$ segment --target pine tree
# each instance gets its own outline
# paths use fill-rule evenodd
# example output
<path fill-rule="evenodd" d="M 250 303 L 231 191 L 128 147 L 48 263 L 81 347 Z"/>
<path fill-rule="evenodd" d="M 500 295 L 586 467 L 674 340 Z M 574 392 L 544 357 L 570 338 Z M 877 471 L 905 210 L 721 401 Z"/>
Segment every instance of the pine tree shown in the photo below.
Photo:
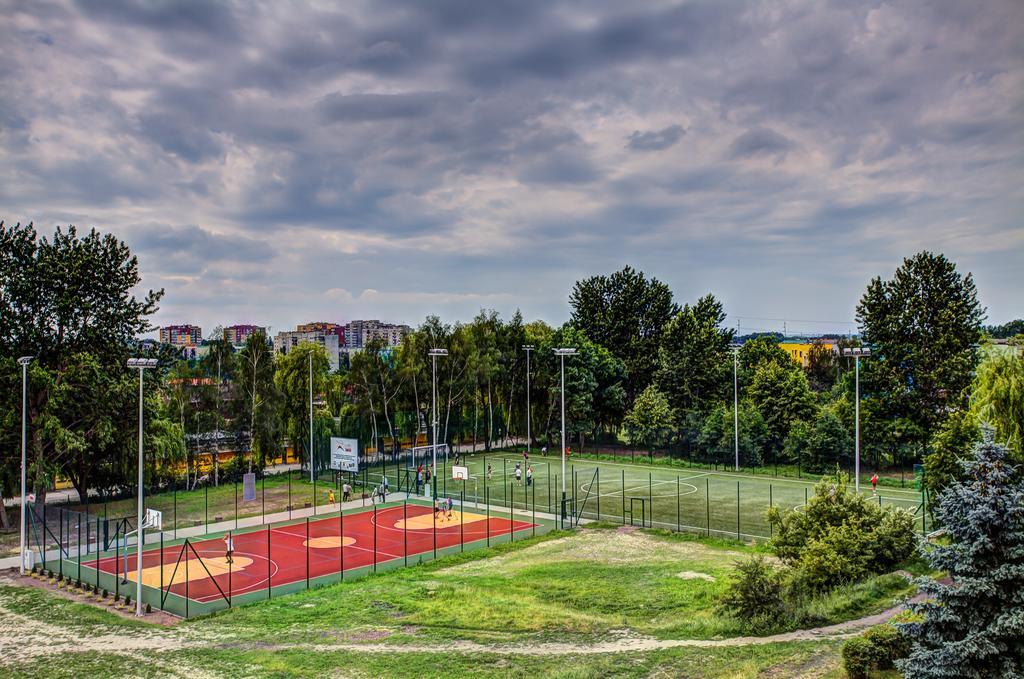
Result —
<path fill-rule="evenodd" d="M 948 573 L 952 582 L 947 585 L 925 577 L 918 585 L 932 599 L 910 606 L 914 613 L 923 616 L 923 621 L 900 625 L 902 631 L 914 641 L 911 656 L 896 663 L 907 679 L 936 679 L 949 677 L 1006 678 L 1024 676 L 1024 483 L 1015 474 L 1015 468 L 1007 462 L 1007 448 L 994 442 L 991 430 L 987 430 L 974 451 L 974 460 L 964 463 L 967 480 L 950 485 L 941 497 L 936 515 L 948 533 L 949 543 L 930 548 L 926 555 L 933 568 Z"/>

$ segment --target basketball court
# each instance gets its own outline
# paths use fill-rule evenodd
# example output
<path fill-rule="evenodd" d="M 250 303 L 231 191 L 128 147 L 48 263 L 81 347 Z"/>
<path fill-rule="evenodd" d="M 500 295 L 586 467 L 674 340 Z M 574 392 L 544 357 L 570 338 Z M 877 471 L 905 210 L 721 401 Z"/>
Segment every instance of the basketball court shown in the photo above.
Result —
<path fill-rule="evenodd" d="M 234 551 L 228 560 L 226 534 L 194 538 L 143 550 L 142 575 L 145 603 L 177 613 L 194 614 L 213 605 L 213 610 L 242 596 L 244 601 L 268 597 L 342 579 L 346 573 L 427 560 L 436 554 L 511 539 L 518 533 L 535 530 L 538 524 L 505 516 L 489 516 L 489 511 L 453 508 L 450 514 L 444 510 L 436 513 L 431 505 L 412 502 L 386 505 L 272 526 L 259 526 L 231 532 Z M 118 581 L 121 590 L 134 594 L 137 571 L 136 547 L 130 546 L 126 552 L 108 553 L 97 558 L 83 557 L 81 568 L 98 572 L 106 582 Z M 94 574 L 81 579 L 92 581 Z"/>

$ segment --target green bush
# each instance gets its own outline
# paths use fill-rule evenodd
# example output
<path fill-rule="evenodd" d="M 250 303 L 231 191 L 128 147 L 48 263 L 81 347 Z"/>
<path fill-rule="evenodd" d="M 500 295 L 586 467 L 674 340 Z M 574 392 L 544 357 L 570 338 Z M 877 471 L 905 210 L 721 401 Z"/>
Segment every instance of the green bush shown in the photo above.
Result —
<path fill-rule="evenodd" d="M 847 641 L 842 648 L 842 653 L 844 668 L 851 679 L 865 679 L 872 671 L 893 669 L 895 660 L 907 657 L 910 652 L 910 642 L 892 624 L 884 624 L 869 629 L 864 633 Z"/>
<path fill-rule="evenodd" d="M 814 591 L 823 591 L 842 583 L 856 581 L 871 574 L 888 572 L 914 554 L 916 543 L 913 516 L 907 511 L 890 507 L 882 508 L 861 495 L 848 491 L 845 479 L 839 474 L 821 479 L 804 509 L 781 511 L 777 506 L 768 511 L 768 519 L 775 529 L 771 544 L 776 554 L 787 564 L 798 567 L 806 584 Z"/>
<path fill-rule="evenodd" d="M 785 570 L 775 567 L 762 556 L 758 555 L 744 561 L 737 562 L 733 576 L 719 603 L 723 612 L 744 621 L 752 631 L 766 631 L 789 618 L 785 593 L 787 588 Z"/>

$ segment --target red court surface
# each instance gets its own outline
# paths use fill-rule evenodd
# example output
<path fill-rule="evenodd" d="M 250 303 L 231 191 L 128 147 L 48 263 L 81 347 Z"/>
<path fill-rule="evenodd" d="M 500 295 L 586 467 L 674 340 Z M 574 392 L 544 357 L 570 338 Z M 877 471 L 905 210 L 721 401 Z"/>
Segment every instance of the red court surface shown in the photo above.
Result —
<path fill-rule="evenodd" d="M 143 551 L 143 583 L 203 603 L 267 589 L 300 582 L 324 576 L 433 552 L 435 548 L 434 513 L 431 507 L 409 504 L 347 514 L 341 519 L 336 515 L 277 527 L 249 529 L 232 533 L 234 544 L 233 564 L 227 564 L 224 536 L 189 539 L 195 552 L 181 544 L 153 549 Z M 468 507 L 463 518 L 455 508 L 450 520 L 442 515 L 436 520 L 436 549 L 443 549 L 491 537 L 496 538 L 534 527 L 533 523 L 486 516 Z M 99 570 L 112 575 L 126 571 L 125 557 L 110 556 L 99 560 Z M 127 561 L 128 579 L 134 583 L 137 576 L 136 554 L 130 546 Z M 95 567 L 96 562 L 85 559 L 82 566 Z"/>

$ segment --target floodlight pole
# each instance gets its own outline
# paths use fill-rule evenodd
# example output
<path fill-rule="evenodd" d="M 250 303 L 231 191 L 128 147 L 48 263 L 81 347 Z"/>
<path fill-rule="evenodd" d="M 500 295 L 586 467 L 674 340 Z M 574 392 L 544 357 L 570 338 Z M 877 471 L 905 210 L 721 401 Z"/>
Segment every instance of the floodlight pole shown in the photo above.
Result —
<path fill-rule="evenodd" d="M 526 446 L 528 452 L 530 449 L 532 440 L 531 431 L 530 379 L 530 354 L 534 347 L 533 345 L 523 345 L 523 349 L 525 350 L 527 359 L 526 364 L 526 386 L 527 408 L 527 441 Z"/>
<path fill-rule="evenodd" d="M 566 470 L 566 445 L 565 422 L 565 394 L 564 361 L 565 356 L 572 356 L 576 354 L 576 348 L 557 348 L 553 352 L 560 357 L 561 393 L 561 467 L 562 471 L 561 478 L 561 516 L 563 523 L 567 516 Z"/>
<path fill-rule="evenodd" d="M 862 356 L 866 357 L 871 355 L 871 348 L 863 347 L 857 347 L 855 348 L 845 348 L 842 353 L 846 356 L 853 356 L 855 359 L 855 468 L 854 472 L 855 476 L 855 492 L 859 493 L 860 445 L 859 402 L 860 397 L 859 380 L 859 360 Z"/>
<path fill-rule="evenodd" d="M 144 533 L 144 487 L 143 426 L 144 402 L 144 395 L 143 386 L 145 369 L 157 367 L 157 359 L 132 358 L 128 360 L 128 367 L 139 369 L 139 383 L 138 468 L 137 534 L 137 576 L 136 599 L 136 616 L 141 617 L 143 613 L 142 604 L 142 584 Z"/>
<path fill-rule="evenodd" d="M 438 423 L 437 414 L 437 394 L 436 361 L 438 356 L 447 356 L 449 352 L 445 349 L 438 349 L 436 348 L 429 351 L 432 361 L 432 418 L 433 422 L 432 455 L 432 468 L 431 472 L 432 490 L 432 495 L 433 499 L 437 500 L 437 472 L 436 468 L 437 448 Z"/>
<path fill-rule="evenodd" d="M 26 539 L 26 512 L 27 508 L 26 497 L 26 489 L 27 481 L 26 477 L 27 461 L 26 447 L 27 437 L 27 366 L 33 359 L 32 355 L 18 358 L 18 363 L 23 367 L 22 429 L 21 458 L 21 501 L 20 524 L 20 559 L 19 566 L 21 575 L 25 575 Z"/>
<path fill-rule="evenodd" d="M 740 471 L 739 456 L 738 414 L 738 356 L 739 350 L 737 346 L 733 351 L 734 355 L 734 434 L 735 456 L 735 471 Z"/>

